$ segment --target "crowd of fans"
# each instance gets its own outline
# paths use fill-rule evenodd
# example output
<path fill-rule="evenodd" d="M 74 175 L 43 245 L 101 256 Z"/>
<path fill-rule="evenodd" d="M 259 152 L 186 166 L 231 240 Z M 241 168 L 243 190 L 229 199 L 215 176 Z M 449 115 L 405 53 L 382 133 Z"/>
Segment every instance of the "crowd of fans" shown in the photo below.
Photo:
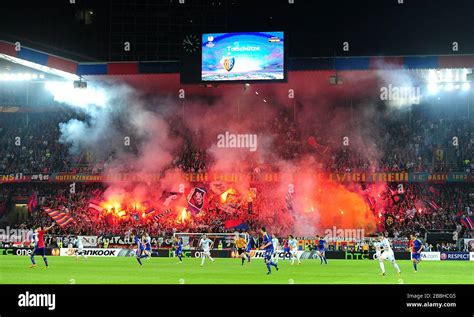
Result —
<path fill-rule="evenodd" d="M 272 134 L 272 146 L 278 157 L 289 162 L 299 159 L 303 154 L 313 155 L 322 171 L 415 171 L 436 172 L 459 171 L 470 173 L 474 170 L 474 123 L 469 116 L 442 116 L 430 114 L 426 111 L 415 111 L 408 122 L 402 115 L 385 117 L 383 123 L 375 130 L 371 148 L 361 148 L 356 144 L 345 146 L 325 137 L 321 129 L 317 127 L 301 129 L 294 119 L 293 114 L 283 110 L 264 127 L 264 131 Z M 218 197 L 208 197 L 210 203 L 202 212 L 183 221 L 179 213 L 171 213 L 162 217 L 159 222 L 143 219 L 128 205 L 124 217 L 114 217 L 92 212 L 88 208 L 90 199 L 95 197 L 100 199 L 105 185 L 83 185 L 72 195 L 68 190 L 56 188 L 54 184 L 42 186 L 32 184 L 23 186 L 11 185 L 2 187 L 3 204 L 12 195 L 28 197 L 36 189 L 42 199 L 35 217 L 30 217 L 28 225 L 32 227 L 48 221 L 48 216 L 40 211 L 45 207 L 66 211 L 75 219 L 75 225 L 68 228 L 71 234 L 126 235 L 132 228 L 144 230 L 156 236 L 163 232 L 179 231 L 202 232 L 226 232 L 225 224 L 227 220 L 240 219 L 254 229 L 263 224 L 273 224 L 275 232 L 286 232 L 291 221 L 284 198 L 276 201 L 271 195 L 265 195 L 265 184 L 255 185 L 260 195 L 252 203 L 245 199 L 222 203 Z M 0 121 L 0 174 L 21 173 L 25 174 L 40 173 L 46 174 L 61 172 L 98 174 L 107 169 L 109 160 L 99 160 L 86 151 L 72 154 L 69 145 L 61 141 L 60 124 L 74 118 L 81 119 L 79 114 L 64 109 L 58 111 L 35 113 L 1 113 Z M 456 232 L 460 237 L 470 234 L 459 222 L 459 213 L 470 213 L 465 209 L 470 205 L 469 186 L 460 185 L 430 186 L 426 184 L 407 184 L 402 196 L 394 200 L 394 189 L 389 186 L 374 203 L 373 211 L 383 224 L 383 230 L 395 237 L 407 237 L 410 233 L 441 229 Z M 190 136 L 174 154 L 172 167 L 187 172 L 207 172 L 213 165 L 213 153 L 199 146 L 195 136 Z M 271 163 L 263 160 L 248 164 L 250 171 L 258 173 L 261 169 L 274 168 Z M 388 216 L 393 217 L 392 224 L 385 221 Z M 61 233 L 63 229 L 57 226 L 54 233 Z M 178 124 L 173 124 L 174 129 L 179 130 Z M 271 209 L 272 214 L 262 212 Z M 370 184 L 366 190 L 370 193 Z"/>

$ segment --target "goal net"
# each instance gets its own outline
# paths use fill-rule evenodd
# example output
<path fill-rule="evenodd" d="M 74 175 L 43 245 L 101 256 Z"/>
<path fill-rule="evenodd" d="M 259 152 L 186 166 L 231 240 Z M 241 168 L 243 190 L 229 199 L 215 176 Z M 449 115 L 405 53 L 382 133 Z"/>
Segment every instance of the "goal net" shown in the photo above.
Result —
<path fill-rule="evenodd" d="M 213 249 L 230 250 L 235 248 L 235 243 L 236 237 L 244 237 L 248 242 L 248 234 L 244 233 L 235 232 L 233 233 L 174 233 L 172 237 L 181 238 L 183 241 L 183 245 L 185 249 L 195 250 L 199 249 L 199 242 L 201 238 L 205 235 L 213 242 Z"/>

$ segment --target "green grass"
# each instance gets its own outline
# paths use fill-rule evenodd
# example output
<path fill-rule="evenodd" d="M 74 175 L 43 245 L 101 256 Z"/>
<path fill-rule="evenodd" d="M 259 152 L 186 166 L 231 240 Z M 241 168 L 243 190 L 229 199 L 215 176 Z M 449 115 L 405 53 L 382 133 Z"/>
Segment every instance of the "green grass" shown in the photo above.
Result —
<path fill-rule="evenodd" d="M 320 265 L 319 260 L 302 260 L 302 264 L 291 266 L 288 261 L 279 261 L 280 270 L 268 276 L 262 259 L 255 259 L 241 267 L 240 259 L 217 259 L 214 264 L 207 260 L 204 267 L 200 268 L 200 259 L 186 258 L 182 264 L 177 264 L 177 258 L 153 258 L 144 261 L 144 266 L 140 267 L 134 258 L 125 257 L 109 258 L 91 257 L 77 261 L 72 257 L 59 257 L 49 256 L 50 268 L 46 269 L 41 257 L 36 257 L 38 267 L 29 269 L 30 262 L 28 256 L 2 256 L 0 260 L 0 284 L 162 284 L 287 284 L 291 283 L 298 284 L 474 284 L 474 262 L 462 261 L 427 261 L 419 264 L 419 272 L 415 274 L 410 261 L 397 261 L 402 271 L 399 277 L 389 262 L 385 262 L 387 276 L 379 276 L 380 270 L 378 263 L 372 260 L 330 260 L 328 265 Z"/>

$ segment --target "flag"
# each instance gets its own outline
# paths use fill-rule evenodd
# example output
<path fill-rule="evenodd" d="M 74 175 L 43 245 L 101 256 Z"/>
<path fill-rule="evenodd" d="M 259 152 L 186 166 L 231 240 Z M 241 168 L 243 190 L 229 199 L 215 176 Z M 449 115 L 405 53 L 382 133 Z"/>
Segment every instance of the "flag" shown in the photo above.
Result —
<path fill-rule="evenodd" d="M 416 208 L 411 208 L 413 209 L 408 209 L 406 212 L 406 218 L 411 219 L 413 219 L 416 213 Z"/>
<path fill-rule="evenodd" d="M 145 215 L 147 215 L 147 216 L 155 212 L 155 208 L 151 207 L 149 208 L 144 211 Z"/>
<path fill-rule="evenodd" d="M 474 226 L 474 216 L 466 216 L 461 218 L 461 223 L 469 230 L 473 230 Z"/>
<path fill-rule="evenodd" d="M 160 221 L 158 220 L 167 214 L 171 212 L 171 209 L 168 209 L 163 212 L 159 214 L 155 215 L 153 219 L 156 221 Z"/>
<path fill-rule="evenodd" d="M 29 213 L 32 213 L 36 209 L 38 202 L 37 192 L 35 191 L 31 197 L 30 197 L 27 207 L 28 205 L 28 209 Z"/>
<path fill-rule="evenodd" d="M 63 228 L 68 224 L 74 222 L 74 219 L 67 213 L 63 211 L 55 210 L 53 210 L 49 208 L 45 208 L 44 211 L 62 228 Z"/>
<path fill-rule="evenodd" d="M 187 197 L 188 205 L 190 212 L 194 215 L 200 212 L 204 205 L 205 201 L 205 196 L 206 192 L 204 188 L 195 187 L 189 194 Z"/>
<path fill-rule="evenodd" d="M 307 142 L 310 146 L 316 149 L 320 154 L 324 154 L 329 148 L 320 144 L 317 142 L 315 137 L 314 136 L 310 136 L 309 138 L 308 136 Z"/>
<path fill-rule="evenodd" d="M 425 201 L 425 203 L 435 210 L 438 210 L 442 208 L 433 200 L 429 201 Z"/>
<path fill-rule="evenodd" d="M 160 198 L 160 202 L 166 207 L 170 207 L 171 204 L 178 199 L 178 197 L 182 194 L 178 192 L 174 192 L 164 191 L 163 192 Z"/>
<path fill-rule="evenodd" d="M 95 199 L 91 199 L 89 202 L 89 204 L 88 208 L 95 210 L 97 212 L 101 212 L 103 209 L 102 205 L 101 207 L 100 205 L 100 201 Z"/>
<path fill-rule="evenodd" d="M 228 220 L 224 222 L 224 228 L 226 229 L 230 229 L 232 228 L 242 230 L 249 230 L 249 227 L 247 223 L 242 221 L 243 220 L 236 219 L 234 220 Z"/>

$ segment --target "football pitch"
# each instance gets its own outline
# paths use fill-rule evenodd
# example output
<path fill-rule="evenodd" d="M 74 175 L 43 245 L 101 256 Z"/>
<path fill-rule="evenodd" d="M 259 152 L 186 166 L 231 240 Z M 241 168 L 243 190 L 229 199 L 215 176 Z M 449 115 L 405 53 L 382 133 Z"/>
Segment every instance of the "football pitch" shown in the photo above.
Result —
<path fill-rule="evenodd" d="M 273 274 L 269 275 L 262 259 L 254 259 L 242 266 L 240 259 L 219 258 L 213 263 L 206 260 L 204 267 L 200 267 L 200 259 L 186 257 L 180 265 L 176 258 L 153 258 L 143 261 L 143 267 L 139 266 L 135 258 L 131 257 L 106 258 L 96 257 L 82 258 L 78 261 L 73 257 L 48 257 L 50 266 L 47 270 L 41 257 L 36 257 L 37 267 L 29 268 L 30 262 L 27 256 L 0 257 L 0 284 L 474 284 L 474 262 L 465 261 L 427 261 L 419 264 L 419 272 L 414 273 L 411 262 L 407 260 L 397 261 L 403 274 L 398 275 L 389 262 L 385 262 L 386 276 L 380 276 L 380 268 L 378 262 L 373 260 L 330 260 L 328 265 L 321 265 L 319 260 L 303 260 L 301 265 L 290 265 L 289 260 L 279 261 L 279 271 L 273 270 Z"/>

